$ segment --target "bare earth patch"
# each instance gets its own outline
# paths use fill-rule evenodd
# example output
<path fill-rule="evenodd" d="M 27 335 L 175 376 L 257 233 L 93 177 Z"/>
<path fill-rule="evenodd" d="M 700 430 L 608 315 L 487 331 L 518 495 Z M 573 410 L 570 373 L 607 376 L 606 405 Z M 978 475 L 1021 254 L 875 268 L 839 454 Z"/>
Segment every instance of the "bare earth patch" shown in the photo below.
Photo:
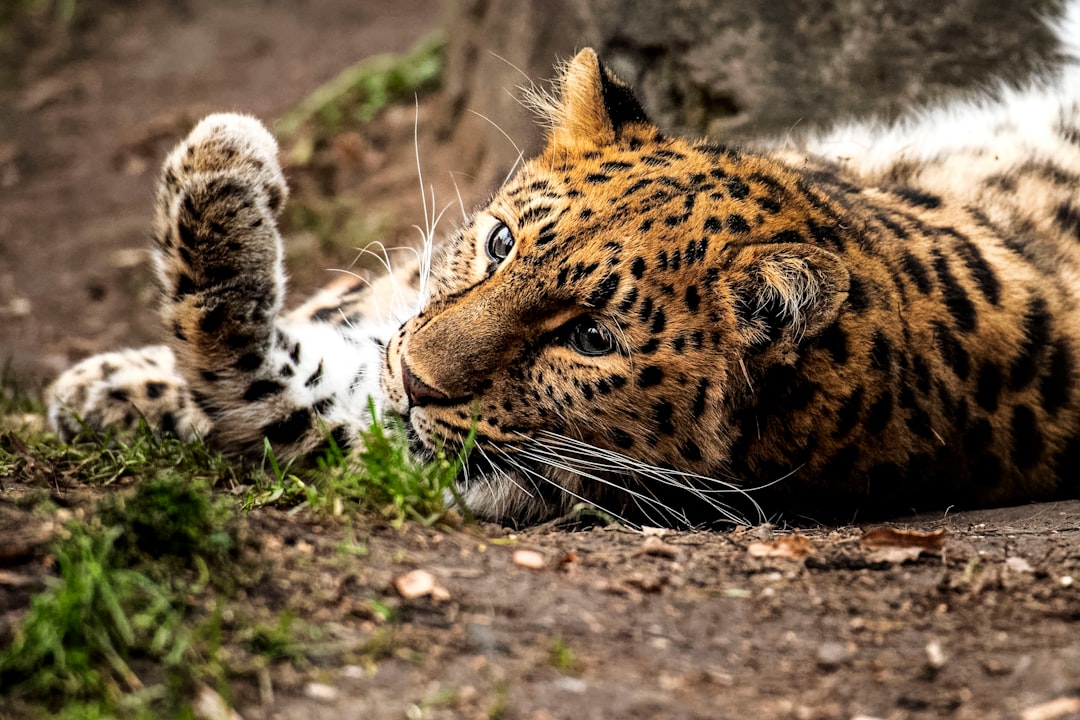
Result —
<path fill-rule="evenodd" d="M 233 611 L 255 617 L 291 617 L 292 649 L 264 662 L 235 666 L 230 699 L 243 718 L 460 718 L 956 717 L 961 718 L 1074 717 L 1080 647 L 1074 637 L 1080 614 L 1080 502 L 1060 503 L 912 520 L 887 527 L 912 528 L 937 538 L 928 546 L 905 529 L 883 544 L 879 531 L 862 527 L 741 530 L 693 533 L 601 527 L 571 533 L 543 527 L 515 533 L 499 527 L 429 530 L 410 523 L 398 531 L 264 509 L 251 512 L 245 521 L 258 547 L 254 556 L 261 578 Z M 13 539 L 0 561 L 0 608 L 11 621 L 39 583 L 47 559 L 35 550 L 54 522 L 7 510 L 0 516 L 0 534 Z M 406 591 L 402 579 L 426 575 L 428 590 Z M 544 560 L 531 568 L 517 560 L 524 550 Z M 906 547 L 919 551 L 888 558 L 881 551 Z"/>
<path fill-rule="evenodd" d="M 874 526 L 739 529 L 727 532 L 667 533 L 603 527 L 574 531 L 546 527 L 517 532 L 485 525 L 431 530 L 409 522 L 402 529 L 260 508 L 245 516 L 263 578 L 242 599 L 251 615 L 289 616 L 307 632 L 303 645 L 238 673 L 229 698 L 243 718 L 856 718 L 1015 718 L 1047 720 L 1080 716 L 1080 501 L 914 518 L 888 524 L 902 532 L 869 535 Z M 0 349 L 26 375 L 43 379 L 84 354 L 157 339 L 152 282 L 143 255 L 153 179 L 160 156 L 202 112 L 243 108 L 273 119 L 292 107 L 315 86 L 370 52 L 402 51 L 438 24 L 432 2 L 397 0 L 393 17 L 347 0 L 320 0 L 302 4 L 190 1 L 180 11 L 167 4 L 120 3 L 79 36 L 71 57 L 59 65 L 31 56 L 22 83 L 0 91 Z M 364 230 L 395 243 L 411 237 L 421 213 L 412 155 L 413 107 L 391 109 L 368 130 L 324 150 L 329 176 L 296 173 L 294 183 L 324 182 L 365 201 L 375 224 Z M 26 488 L 14 477 L 0 477 L 0 626 L 16 622 L 53 568 L 44 544 L 58 524 L 21 507 L 27 492 L 47 492 L 71 514 L 109 490 L 84 490 L 59 479 L 49 488 Z M 309 232 L 296 232 L 292 271 L 301 292 L 331 278 L 322 269 L 351 263 L 351 249 L 323 247 Z M 452 149 L 437 145 L 420 106 L 421 156 L 443 187 L 453 166 Z M 402 593 L 400 579 L 422 570 L 420 591 Z M 17 716 L 27 708 L 0 708 L 0 717 Z M 220 698 L 207 686 L 207 708 Z"/>

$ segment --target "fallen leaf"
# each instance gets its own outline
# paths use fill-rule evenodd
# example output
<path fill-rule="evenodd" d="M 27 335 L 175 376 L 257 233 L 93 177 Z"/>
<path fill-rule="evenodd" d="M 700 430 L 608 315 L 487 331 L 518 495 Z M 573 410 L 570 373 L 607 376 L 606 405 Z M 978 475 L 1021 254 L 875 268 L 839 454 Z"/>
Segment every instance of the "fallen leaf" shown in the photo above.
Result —
<path fill-rule="evenodd" d="M 867 531 L 860 540 L 864 547 L 872 549 L 890 547 L 919 548 L 929 550 L 941 550 L 944 546 L 946 530 L 942 528 L 928 532 L 882 527 Z"/>
<path fill-rule="evenodd" d="M 646 537 L 636 555 L 646 555 L 671 559 L 676 559 L 679 553 L 678 548 L 663 541 L 659 536 L 652 535 Z"/>
<path fill-rule="evenodd" d="M 814 549 L 808 537 L 801 535 L 795 534 L 781 536 L 772 540 L 751 542 L 747 547 L 748 553 L 753 557 L 781 558 L 792 559 L 801 559 L 812 553 Z"/>

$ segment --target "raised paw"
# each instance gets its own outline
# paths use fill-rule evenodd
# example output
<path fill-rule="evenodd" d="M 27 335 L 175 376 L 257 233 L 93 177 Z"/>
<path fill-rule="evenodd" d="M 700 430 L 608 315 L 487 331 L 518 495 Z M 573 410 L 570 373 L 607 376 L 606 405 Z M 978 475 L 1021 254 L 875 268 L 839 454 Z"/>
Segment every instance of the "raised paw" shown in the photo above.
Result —
<path fill-rule="evenodd" d="M 172 352 L 164 345 L 93 355 L 65 371 L 46 391 L 49 423 L 64 441 L 69 441 L 85 430 L 106 434 L 110 432 L 128 433 L 135 429 L 143 418 L 154 430 L 189 440 L 206 434 L 210 428 L 210 421 L 190 400 L 188 389 L 182 377 L 178 374 Z"/>
<path fill-rule="evenodd" d="M 202 120 L 164 162 L 157 199 L 154 235 L 157 243 L 155 262 L 164 293 L 162 315 L 174 338 L 172 346 L 182 370 L 196 368 L 227 375 L 242 356 L 256 366 L 272 340 L 273 321 L 281 307 L 284 285 L 281 244 L 274 218 L 287 197 L 287 188 L 277 160 L 277 142 L 255 118 L 233 114 L 216 114 Z"/>

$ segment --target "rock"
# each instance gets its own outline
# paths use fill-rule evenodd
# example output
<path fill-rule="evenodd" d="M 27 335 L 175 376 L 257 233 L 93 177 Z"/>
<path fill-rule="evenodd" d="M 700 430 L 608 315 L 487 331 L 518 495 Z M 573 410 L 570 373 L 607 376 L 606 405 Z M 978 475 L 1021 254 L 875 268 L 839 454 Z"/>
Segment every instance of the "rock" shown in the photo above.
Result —
<path fill-rule="evenodd" d="M 192 713 L 197 720 L 244 720 L 239 714 L 230 708 L 228 704 L 221 695 L 207 685 L 199 685 L 196 689 L 195 696 L 192 706 Z"/>
<path fill-rule="evenodd" d="M 854 647 L 849 644 L 833 641 L 826 641 L 821 644 L 818 649 L 816 654 L 816 658 L 818 665 L 827 670 L 832 670 L 848 662 L 854 655 Z"/>
<path fill-rule="evenodd" d="M 926 661 L 928 667 L 933 670 L 939 670 L 945 665 L 947 658 L 943 650 L 939 641 L 935 639 L 928 642 L 925 647 Z"/>
<path fill-rule="evenodd" d="M 394 580 L 394 586 L 398 593 L 405 599 L 414 599 L 425 596 L 429 596 L 438 601 L 450 599 L 450 594 L 435 578 L 429 571 L 418 569 L 400 576 Z"/>
<path fill-rule="evenodd" d="M 537 551 L 520 549 L 513 552 L 513 561 L 515 565 L 533 570 L 543 570 L 546 565 L 545 557 Z"/>
<path fill-rule="evenodd" d="M 1034 568 L 1030 564 L 1025 558 L 1013 556 L 1006 559 L 1005 563 L 1008 570 L 1017 573 L 1024 573 L 1028 574 L 1034 572 Z"/>
<path fill-rule="evenodd" d="M 498 182 L 522 149 L 527 157 L 537 151 L 542 131 L 513 94 L 524 81 L 553 78 L 553 58 L 567 59 L 586 44 L 595 48 L 607 64 L 634 87 L 652 120 L 664 129 L 738 143 L 761 137 L 780 137 L 849 116 L 891 118 L 910 107 L 926 104 L 956 88 L 986 87 L 997 79 L 1018 80 L 1030 76 L 1051 47 L 1051 35 L 1040 19 L 1061 12 L 1052 0 L 1016 4 L 1007 0 L 958 0 L 938 4 L 931 13 L 903 0 L 838 3 L 803 3 L 796 0 L 750 3 L 733 0 L 672 0 L 661 4 L 629 0 L 464 0 L 452 4 L 439 130 L 461 153 L 460 171 L 481 175 L 481 182 Z"/>
<path fill-rule="evenodd" d="M 313 682 L 308 682 L 304 689 L 304 694 L 311 699 L 328 702 L 334 701 L 338 698 L 339 694 L 338 690 L 332 686 L 323 683 Z"/>

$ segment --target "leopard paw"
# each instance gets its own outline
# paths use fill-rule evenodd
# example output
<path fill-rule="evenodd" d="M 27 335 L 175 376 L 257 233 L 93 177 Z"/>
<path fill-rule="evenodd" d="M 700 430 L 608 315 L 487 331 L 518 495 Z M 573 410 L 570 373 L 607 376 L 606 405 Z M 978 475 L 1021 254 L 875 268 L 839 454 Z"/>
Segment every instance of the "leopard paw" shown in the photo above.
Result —
<path fill-rule="evenodd" d="M 227 379 L 237 373 L 236 362 L 242 357 L 248 370 L 257 365 L 273 341 L 273 324 L 282 305 L 285 277 L 282 262 L 282 247 L 275 218 L 287 196 L 287 187 L 277 159 L 277 145 L 271 134 L 255 119 L 244 115 L 216 114 L 203 119 L 165 160 L 157 196 L 154 235 L 157 245 L 153 256 L 163 291 L 162 320 L 172 334 L 172 346 L 183 374 L 191 381 L 196 370 L 209 370 L 218 378 Z"/>
<path fill-rule="evenodd" d="M 164 345 L 94 355 L 66 370 L 46 391 L 50 427 L 66 442 L 85 431 L 107 434 L 112 432 L 131 433 L 143 419 L 154 430 L 188 440 L 207 434 L 212 423 L 191 401 L 187 385 L 177 371 L 173 353 Z"/>

